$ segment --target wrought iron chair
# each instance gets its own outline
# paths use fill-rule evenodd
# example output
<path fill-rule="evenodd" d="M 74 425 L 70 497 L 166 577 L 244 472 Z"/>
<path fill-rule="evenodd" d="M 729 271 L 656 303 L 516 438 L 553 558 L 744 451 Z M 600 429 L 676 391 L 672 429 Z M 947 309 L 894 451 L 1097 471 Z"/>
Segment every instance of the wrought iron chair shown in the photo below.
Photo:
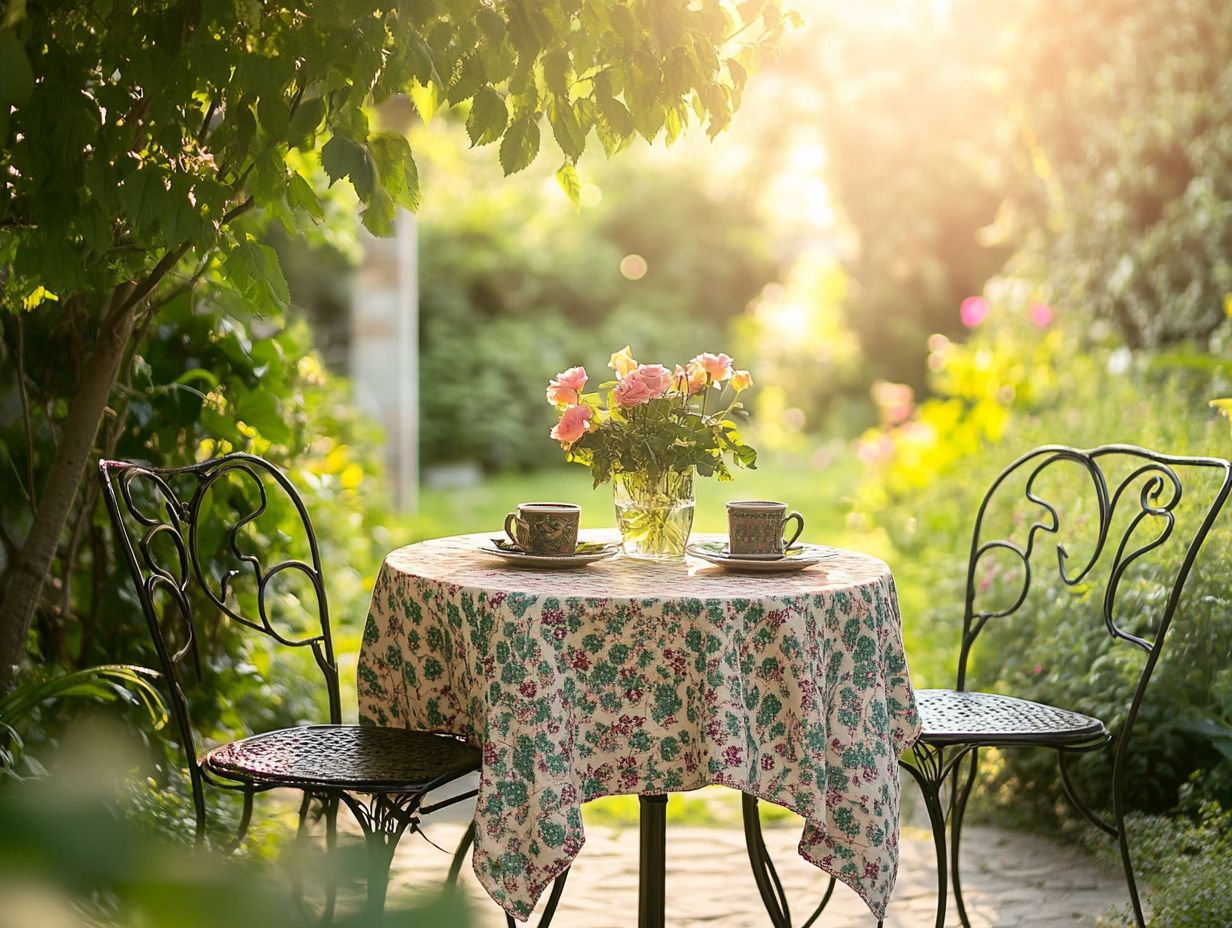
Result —
<path fill-rule="evenodd" d="M 129 566 L 171 698 L 173 716 L 190 775 L 198 844 L 206 839 L 205 785 L 239 791 L 243 803 L 239 826 L 227 849 L 234 850 L 248 829 L 255 794 L 284 786 L 303 792 L 298 828 L 302 837 L 312 798 L 324 802 L 328 846 L 335 847 L 337 803 L 346 803 L 361 828 L 369 851 L 368 912 L 382 912 L 392 856 L 403 833 L 417 830 L 421 816 L 475 795 L 473 789 L 426 806 L 426 794 L 480 768 L 481 752 L 452 734 L 341 723 L 338 676 L 318 543 L 302 499 L 285 475 L 265 460 L 248 454 L 232 454 L 193 466 L 160 470 L 133 463 L 100 460 L 98 476 L 117 538 Z M 331 723 L 262 732 L 201 752 L 182 673 L 188 661 L 202 679 L 199 639 L 221 621 L 267 636 L 281 646 L 309 649 L 325 682 Z M 263 526 L 263 516 L 278 524 L 266 528 L 305 545 L 306 557 L 263 567 L 256 534 Z M 276 599 L 275 587 L 290 583 L 295 575 L 316 602 L 315 610 L 303 603 L 298 625 Z M 472 835 L 468 831 L 449 870 L 449 882 L 455 880 Z M 333 915 L 333 889 L 326 889 L 325 915 Z M 220 511 L 235 520 L 216 524 Z"/>
<path fill-rule="evenodd" d="M 911 755 L 900 762 L 920 785 L 933 832 L 938 872 L 937 928 L 944 926 L 948 884 L 951 880 L 962 925 L 970 924 L 963 901 L 958 863 L 963 815 L 976 777 L 979 748 L 1040 747 L 1057 751 L 1062 787 L 1074 806 L 1094 825 L 1118 841 L 1123 868 L 1137 924 L 1145 924 L 1135 879 L 1125 822 L 1123 787 L 1132 732 L 1189 574 L 1232 489 L 1232 463 L 1218 458 L 1171 456 L 1128 445 L 1107 445 L 1084 451 L 1062 446 L 1043 446 L 1024 455 L 1005 468 L 989 487 L 977 512 L 969 557 L 956 689 L 915 691 L 924 729 Z M 1100 588 L 1094 583 L 1097 565 L 1104 564 L 1100 610 L 1104 627 L 1113 642 L 1124 641 L 1145 654 L 1121 727 L 1111 732 L 1102 720 L 1071 710 L 1002 695 L 966 689 L 972 647 L 987 623 L 1025 612 L 1040 532 L 1058 536 L 1063 524 L 1057 507 L 1043 492 L 1044 475 L 1065 464 L 1080 468 L 1094 491 L 1094 528 L 1091 552 L 1077 571 L 1070 568 L 1070 553 L 1061 542 L 1055 546 L 1059 579 L 1064 586 L 1087 594 Z M 1186 522 L 1197 528 L 1176 538 L 1178 562 L 1164 567 L 1166 596 L 1126 619 L 1135 631 L 1117 622 L 1118 591 L 1127 571 L 1134 565 L 1157 564 L 1178 522 L 1183 486 L 1178 470 L 1192 479 L 1205 472 L 1209 496 L 1194 507 Z M 792 928 L 787 899 L 762 840 L 755 797 L 744 796 L 746 841 L 757 884 L 775 928 Z M 1076 756 L 1105 749 L 1111 751 L 1111 823 L 1094 811 L 1074 787 L 1069 767 Z M 1003 553 L 1012 561 L 1019 582 L 1002 608 L 977 608 L 983 589 L 982 562 Z M 985 535 L 985 522 L 1014 486 L 1034 513 L 1009 528 L 1025 540 Z M 813 925 L 835 889 L 832 878 L 820 904 L 802 926 Z M 950 791 L 948 802 L 941 797 L 948 780 Z"/>
<path fill-rule="evenodd" d="M 1061 446 L 1038 447 L 1009 465 L 992 483 L 977 511 L 968 566 L 956 689 L 916 691 L 924 730 L 911 758 L 901 764 L 920 784 L 932 827 L 938 862 L 937 928 L 944 924 L 947 892 L 946 818 L 951 828 L 948 855 L 956 905 L 963 926 L 970 925 L 961 890 L 959 855 L 963 814 L 976 776 L 980 748 L 1040 747 L 1056 751 L 1064 793 L 1085 818 L 1117 841 L 1136 923 L 1145 925 L 1125 824 L 1124 787 L 1127 759 L 1133 728 L 1193 565 L 1232 488 L 1232 464 L 1219 458 L 1169 456 L 1133 446 L 1107 445 L 1085 451 Z M 1095 516 L 1092 551 L 1078 569 L 1071 569 L 1070 553 L 1062 542 L 1055 545 L 1057 577 L 1065 587 L 1085 593 L 1102 592 L 1098 609 L 1112 643 L 1123 641 L 1145 654 L 1122 724 L 1111 732 L 1103 720 L 1064 708 L 966 688 L 973 645 L 988 623 L 1025 612 L 1036 554 L 1047 546 L 1036 543 L 1041 533 L 1059 535 L 1063 524 L 1057 507 L 1040 489 L 1045 475 L 1068 463 L 1081 469 L 1094 491 Z M 1111 822 L 1096 812 L 1074 787 L 1070 766 L 1076 756 L 1106 749 L 1111 752 Z M 1016 527 L 1022 542 L 985 529 L 999 491 L 1010 492 L 1017 486 L 1035 512 Z M 1021 584 L 1000 607 L 979 608 L 986 577 L 980 570 L 1004 552 L 1014 562 Z M 1150 583 L 1167 591 L 1157 601 L 1130 605 L 1117 596 L 1134 564 L 1156 571 Z M 1204 472 L 1209 496 L 1187 511 L 1185 524 L 1197 527 L 1177 534 L 1171 560 L 1166 556 L 1178 519 L 1183 493 L 1182 473 L 1191 487 Z M 948 812 L 940 794 L 947 780 L 952 781 Z M 1087 619 L 1077 609 L 1075 620 Z"/>

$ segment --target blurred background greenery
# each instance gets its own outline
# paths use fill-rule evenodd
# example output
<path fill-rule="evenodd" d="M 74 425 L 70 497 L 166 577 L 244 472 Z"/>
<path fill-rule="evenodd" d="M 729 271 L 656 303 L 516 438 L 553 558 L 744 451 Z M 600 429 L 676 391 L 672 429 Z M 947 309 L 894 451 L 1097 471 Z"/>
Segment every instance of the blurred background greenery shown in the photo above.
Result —
<path fill-rule="evenodd" d="M 350 270 L 360 254 L 352 211 L 338 192 L 323 224 L 304 237 L 269 228 L 289 280 L 296 313 L 255 317 L 222 292 L 171 306 L 142 339 L 108 428 L 116 455 L 172 465 L 239 448 L 282 462 L 304 489 L 324 546 L 345 688 L 351 688 L 366 599 L 387 550 L 430 535 L 494 530 L 515 501 L 549 497 L 583 504 L 585 525 L 611 525 L 610 494 L 560 459 L 542 389 L 556 371 L 581 363 L 594 373 L 625 343 L 646 363 L 724 349 L 755 376 L 749 441 L 764 453 L 757 471 L 698 488 L 697 529 L 722 530 L 722 500 L 742 496 L 784 498 L 807 515 L 809 540 L 864 548 L 889 560 L 898 581 L 915 684 L 948 686 L 954 669 L 971 524 L 980 493 L 1003 464 L 1037 443 L 1131 442 L 1177 453 L 1229 455 L 1232 440 L 1212 401 L 1232 391 L 1232 7 L 1219 0 L 881 0 L 797 2 L 807 22 L 750 81 L 732 127 L 713 141 L 688 134 L 668 149 L 637 143 L 618 160 L 583 159 L 579 207 L 558 190 L 548 158 L 504 181 L 488 153 L 467 150 L 462 124 L 444 118 L 410 130 L 427 193 L 420 214 L 422 461 L 426 469 L 464 464 L 480 478 L 464 486 L 425 486 L 418 513 L 394 512 L 385 483 L 381 434 L 353 406 L 346 377 Z M 1133 801 L 1161 859 L 1156 925 L 1232 925 L 1231 894 L 1207 891 L 1232 871 L 1227 808 L 1232 808 L 1232 595 L 1225 570 L 1232 544 L 1223 518 L 1199 566 L 1137 735 Z M 49 672 L 110 662 L 154 664 L 138 606 L 91 497 L 60 559 L 56 583 L 36 622 L 30 652 Z M 1050 660 L 995 636 L 982 681 L 1030 697 L 1078 704 L 1118 721 L 1128 669 L 1097 672 L 1109 642 L 1076 632 L 1066 610 L 1043 608 L 1034 640 L 1051 643 Z M 298 668 L 272 671 L 263 644 L 224 631 L 209 642 L 210 658 L 237 668 L 216 701 L 215 734 L 321 718 L 324 709 Z M 981 812 L 1034 827 L 1077 829 L 1045 757 L 1006 755 L 985 765 Z M 33 312 L 23 333 L 38 405 L 64 403 L 62 358 L 78 335 Z M 144 717 L 134 717 L 154 791 L 146 817 L 182 826 L 177 757 Z M 26 755 L 52 752 L 69 712 L 49 703 L 20 721 Z M 23 424 L 8 401 L 0 421 L 0 464 L 22 481 Z M 0 500 L 5 545 L 26 501 L 14 492 Z M 1197 886 L 1209 902 L 1198 916 L 1176 900 L 1176 885 Z M 1080 785 L 1097 784 L 1098 762 L 1079 768 Z M 622 818 L 618 802 L 593 811 L 597 821 Z"/>

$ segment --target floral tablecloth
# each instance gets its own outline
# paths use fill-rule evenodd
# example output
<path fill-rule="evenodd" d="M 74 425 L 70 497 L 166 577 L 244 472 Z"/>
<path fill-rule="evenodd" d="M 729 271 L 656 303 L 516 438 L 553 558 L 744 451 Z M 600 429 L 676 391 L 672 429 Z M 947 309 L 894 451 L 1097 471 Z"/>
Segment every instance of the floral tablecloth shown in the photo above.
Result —
<path fill-rule="evenodd" d="M 573 862 L 584 842 L 580 803 L 609 794 L 660 794 L 720 783 L 794 810 L 807 820 L 798 850 L 807 860 L 852 887 L 880 918 L 894 886 L 898 866 L 899 784 L 897 757 L 918 735 L 919 721 L 904 654 L 894 580 L 883 561 L 850 551 L 795 574 L 742 575 L 692 561 L 662 564 L 618 558 L 573 571 L 526 570 L 491 561 L 474 550 L 487 536 L 473 534 L 424 542 L 393 551 L 385 560 L 375 586 L 357 671 L 361 722 L 459 732 L 482 749 L 474 867 L 483 886 L 508 913 L 524 920 L 549 882 Z"/>

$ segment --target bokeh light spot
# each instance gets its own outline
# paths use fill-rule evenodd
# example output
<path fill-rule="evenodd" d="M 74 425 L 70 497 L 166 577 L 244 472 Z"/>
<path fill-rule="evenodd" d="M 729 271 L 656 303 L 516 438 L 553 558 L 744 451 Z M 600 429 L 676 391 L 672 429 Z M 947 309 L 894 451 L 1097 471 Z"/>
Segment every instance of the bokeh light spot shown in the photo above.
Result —
<path fill-rule="evenodd" d="M 634 281 L 642 279 L 648 273 L 648 265 L 646 259 L 640 255 L 636 254 L 630 254 L 621 259 L 620 266 L 620 272 L 627 279 Z"/>
<path fill-rule="evenodd" d="M 588 208 L 598 206 L 604 197 L 601 190 L 596 184 L 584 184 L 581 188 L 579 201 L 581 206 Z"/>

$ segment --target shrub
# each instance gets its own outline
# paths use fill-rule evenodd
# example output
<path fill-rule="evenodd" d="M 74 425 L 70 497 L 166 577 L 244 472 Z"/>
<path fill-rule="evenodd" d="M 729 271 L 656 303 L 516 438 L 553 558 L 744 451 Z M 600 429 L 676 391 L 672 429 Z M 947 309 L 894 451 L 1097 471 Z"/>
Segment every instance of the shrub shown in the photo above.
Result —
<path fill-rule="evenodd" d="M 1038 331 L 1027 320 L 1027 309 L 1005 300 L 967 345 L 935 340 L 931 363 L 937 396 L 923 403 L 908 422 L 863 437 L 871 464 L 861 490 L 861 512 L 873 513 L 903 557 L 923 563 L 935 608 L 904 620 L 925 625 L 957 651 L 970 535 L 978 501 L 997 472 L 1024 451 L 1047 442 L 1087 447 L 1109 442 L 1134 443 L 1178 454 L 1228 454 L 1227 429 L 1206 406 L 1209 397 L 1224 391 L 1228 365 L 1202 353 L 1132 356 L 1116 347 L 1085 344 L 1062 322 Z M 1232 543 L 1226 514 L 1214 531 L 1192 576 L 1134 733 L 1126 791 L 1133 807 L 1161 811 L 1175 807 L 1181 798 L 1215 797 L 1231 804 L 1232 660 L 1232 604 L 1225 571 Z M 1123 721 L 1143 655 L 1103 633 L 1099 609 L 1103 586 L 1071 590 L 1055 580 L 1054 544 L 1069 544 L 1073 562 L 1084 563 L 1081 525 L 1066 531 L 1068 513 L 1062 509 L 1062 537 L 1042 536 L 1036 558 L 1032 597 L 1016 619 L 990 623 L 974 648 L 972 686 L 1072 707 L 1099 716 L 1115 728 Z M 1052 752 L 1004 751 L 984 783 L 994 804 L 1024 808 L 1037 823 L 1065 810 Z M 1118 618 L 1126 628 L 1144 630 L 1135 603 L 1150 604 L 1165 573 L 1127 574 Z M 1078 788 L 1097 807 L 1109 805 L 1107 760 L 1104 754 L 1084 760 L 1075 770 Z M 1016 587 L 1017 574 L 989 578 L 989 597 Z M 1182 792 L 1196 770 L 1207 774 Z"/>

